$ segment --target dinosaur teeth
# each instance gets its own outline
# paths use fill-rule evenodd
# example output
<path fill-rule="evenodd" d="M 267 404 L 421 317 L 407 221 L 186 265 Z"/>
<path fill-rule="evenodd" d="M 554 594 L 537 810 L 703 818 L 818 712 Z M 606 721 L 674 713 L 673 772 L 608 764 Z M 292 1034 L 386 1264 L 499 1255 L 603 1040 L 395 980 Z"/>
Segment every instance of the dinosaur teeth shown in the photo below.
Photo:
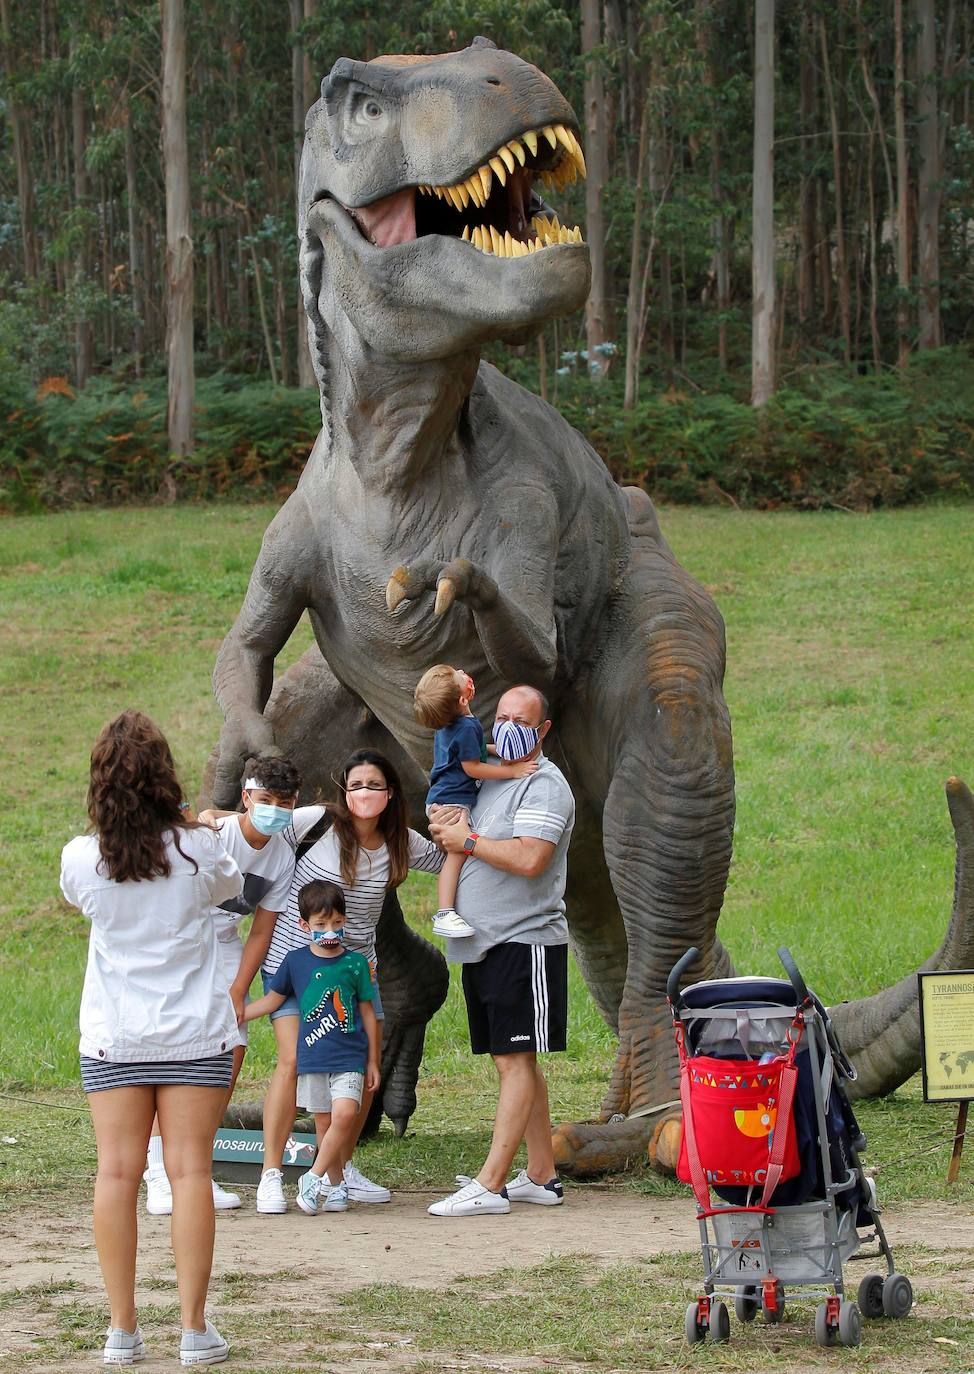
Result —
<path fill-rule="evenodd" d="M 533 157 L 537 156 L 541 138 L 559 155 L 553 166 L 534 172 L 546 186 L 562 190 L 568 185 L 575 182 L 579 173 L 585 178 L 586 168 L 584 156 L 578 137 L 564 123 L 526 131 L 503 146 L 464 181 L 449 185 L 419 184 L 417 189 L 420 194 L 439 198 L 461 213 L 472 203 L 482 210 L 490 197 L 495 174 L 503 187 L 518 168 L 526 165 L 527 150 Z"/>

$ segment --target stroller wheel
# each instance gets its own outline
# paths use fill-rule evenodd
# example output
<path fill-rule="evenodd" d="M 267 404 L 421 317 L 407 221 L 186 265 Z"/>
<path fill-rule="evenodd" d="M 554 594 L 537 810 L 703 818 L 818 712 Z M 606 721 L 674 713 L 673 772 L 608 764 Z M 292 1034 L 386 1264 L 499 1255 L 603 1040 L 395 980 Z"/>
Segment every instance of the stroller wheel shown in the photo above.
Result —
<path fill-rule="evenodd" d="M 909 1279 L 904 1275 L 895 1272 L 886 1278 L 882 1287 L 882 1305 L 884 1313 L 891 1318 L 901 1318 L 906 1316 L 912 1308 L 913 1302 L 913 1290 Z"/>
<path fill-rule="evenodd" d="M 734 1302 L 735 1314 L 739 1322 L 746 1323 L 752 1322 L 756 1317 L 758 1305 L 758 1301 L 755 1295 L 755 1290 L 751 1287 L 746 1287 L 742 1293 L 736 1296 Z"/>
<path fill-rule="evenodd" d="M 762 1306 L 762 1315 L 766 1324 L 777 1324 L 783 1320 L 785 1309 L 785 1298 L 783 1285 L 777 1281 L 774 1292 L 774 1306 L 770 1307 L 763 1301 Z"/>
<path fill-rule="evenodd" d="M 685 1334 L 688 1343 L 692 1345 L 703 1341 L 707 1331 L 700 1323 L 698 1319 L 699 1312 L 698 1304 L 695 1300 L 688 1305 L 685 1317 Z"/>
<path fill-rule="evenodd" d="M 728 1341 L 730 1337 L 730 1322 L 727 1307 L 723 1302 L 718 1301 L 711 1304 L 709 1336 L 712 1343 L 723 1343 Z"/>
<path fill-rule="evenodd" d="M 866 1275 L 859 1284 L 857 1297 L 861 1315 L 868 1319 L 878 1319 L 884 1315 L 884 1304 L 883 1300 L 884 1280 L 882 1275 L 872 1273 Z"/>
<path fill-rule="evenodd" d="M 838 1330 L 830 1324 L 828 1318 L 829 1306 L 828 1302 L 821 1302 L 816 1309 L 815 1320 L 815 1337 L 818 1345 L 827 1348 L 835 1345 L 838 1338 Z"/>
<path fill-rule="evenodd" d="M 842 1300 L 839 1310 L 838 1337 L 844 1347 L 858 1347 L 861 1339 L 861 1324 L 859 1308 L 855 1302 Z"/>

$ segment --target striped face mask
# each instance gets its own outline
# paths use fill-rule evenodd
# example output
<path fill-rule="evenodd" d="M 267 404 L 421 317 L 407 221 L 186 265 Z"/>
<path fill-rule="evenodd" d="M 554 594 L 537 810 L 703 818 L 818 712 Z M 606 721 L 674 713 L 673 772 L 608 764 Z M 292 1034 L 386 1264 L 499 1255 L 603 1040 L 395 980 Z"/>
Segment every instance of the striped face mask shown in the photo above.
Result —
<path fill-rule="evenodd" d="M 526 726 L 506 719 L 494 722 L 492 737 L 498 756 L 509 763 L 526 757 L 536 748 L 540 737 L 539 729 Z"/>

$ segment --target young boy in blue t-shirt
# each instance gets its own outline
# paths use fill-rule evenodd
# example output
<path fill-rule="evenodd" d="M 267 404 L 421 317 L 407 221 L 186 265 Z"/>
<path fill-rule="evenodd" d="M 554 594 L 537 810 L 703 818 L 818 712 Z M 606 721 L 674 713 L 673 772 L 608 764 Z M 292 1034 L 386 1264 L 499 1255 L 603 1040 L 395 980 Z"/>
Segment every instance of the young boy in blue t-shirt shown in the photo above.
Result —
<path fill-rule="evenodd" d="M 489 761 L 482 725 L 469 706 L 475 695 L 475 685 L 470 675 L 463 670 L 440 664 L 428 669 L 417 685 L 414 695 L 414 715 L 419 723 L 434 730 L 433 759 L 426 809 L 428 815 L 432 805 L 457 807 L 456 821 L 464 817 L 468 826 L 480 783 L 484 779 L 522 778 L 537 770 L 537 761 L 524 759 L 513 762 Z M 434 934 L 455 939 L 472 936 L 475 930 L 454 910 L 460 873 L 466 854 L 447 854 L 438 879 L 438 908 L 432 927 Z"/>
<path fill-rule="evenodd" d="M 301 1019 L 297 1044 L 297 1104 L 314 1115 L 320 1143 L 312 1168 L 298 1179 L 297 1205 L 308 1214 L 316 1214 L 326 1178 L 329 1185 L 324 1211 L 346 1211 L 349 1191 L 343 1177 L 343 1162 L 351 1153 L 364 1088 L 373 1093 L 380 1084 L 378 1023 L 372 1004 L 373 991 L 369 963 L 361 953 L 342 948 L 346 904 L 340 886 L 318 879 L 302 886 L 298 898 L 300 928 L 311 937 L 309 944 L 288 953 L 268 984 L 267 995 L 245 1006 L 245 1022 L 276 1011 L 291 996 L 298 998 Z"/>

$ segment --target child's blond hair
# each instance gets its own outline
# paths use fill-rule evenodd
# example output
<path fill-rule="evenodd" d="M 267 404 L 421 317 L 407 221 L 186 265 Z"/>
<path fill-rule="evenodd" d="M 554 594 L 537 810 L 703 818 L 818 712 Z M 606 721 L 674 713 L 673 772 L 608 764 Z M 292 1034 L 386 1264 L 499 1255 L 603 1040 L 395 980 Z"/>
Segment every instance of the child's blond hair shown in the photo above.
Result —
<path fill-rule="evenodd" d="M 427 670 L 417 684 L 414 694 L 414 716 L 419 723 L 429 729 L 438 730 L 452 723 L 460 714 L 460 690 L 457 679 L 457 670 L 450 665 L 438 664 Z"/>

